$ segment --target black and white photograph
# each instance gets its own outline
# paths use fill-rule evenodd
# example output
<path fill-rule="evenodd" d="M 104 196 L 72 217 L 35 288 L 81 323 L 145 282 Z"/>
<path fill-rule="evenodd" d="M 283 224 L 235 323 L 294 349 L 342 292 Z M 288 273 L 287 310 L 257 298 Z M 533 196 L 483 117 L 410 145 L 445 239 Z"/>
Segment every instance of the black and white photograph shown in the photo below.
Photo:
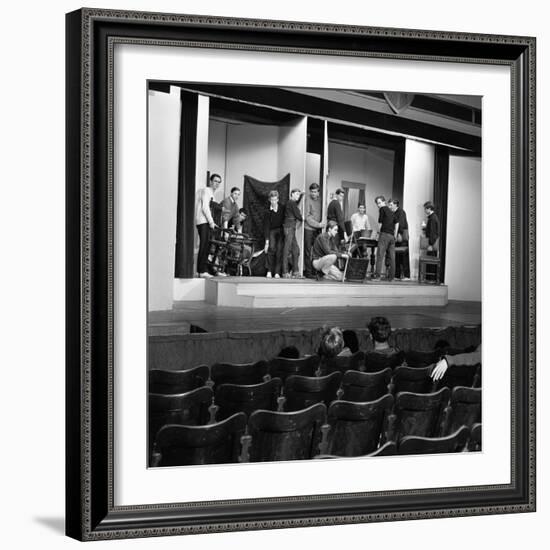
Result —
<path fill-rule="evenodd" d="M 350 89 L 289 87 L 151 80 L 147 81 L 147 450 L 148 468 L 305 460 L 338 460 L 399 455 L 442 454 L 482 452 L 482 154 L 483 102 L 481 96 Z M 498 206 L 492 214 L 498 227 Z"/>

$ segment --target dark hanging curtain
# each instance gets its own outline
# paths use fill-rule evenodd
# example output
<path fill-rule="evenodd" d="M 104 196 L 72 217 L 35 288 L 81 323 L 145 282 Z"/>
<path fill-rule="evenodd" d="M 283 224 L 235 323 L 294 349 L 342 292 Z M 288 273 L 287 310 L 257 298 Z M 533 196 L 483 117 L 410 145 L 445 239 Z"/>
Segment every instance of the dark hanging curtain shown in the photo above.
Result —
<path fill-rule="evenodd" d="M 440 238 L 441 282 L 444 282 L 445 274 L 446 244 L 447 215 L 448 209 L 448 188 L 449 166 L 449 151 L 447 147 L 439 146 L 435 146 L 435 153 L 434 182 L 434 203 L 440 223 Z"/>
<path fill-rule="evenodd" d="M 278 182 L 264 182 L 247 175 L 244 176 L 244 190 L 243 205 L 248 215 L 246 231 L 253 239 L 264 242 L 264 218 L 269 208 L 269 200 L 268 195 L 271 190 L 277 190 L 279 193 L 279 203 L 284 207 L 289 197 L 290 179 L 290 174 L 288 174 Z"/>

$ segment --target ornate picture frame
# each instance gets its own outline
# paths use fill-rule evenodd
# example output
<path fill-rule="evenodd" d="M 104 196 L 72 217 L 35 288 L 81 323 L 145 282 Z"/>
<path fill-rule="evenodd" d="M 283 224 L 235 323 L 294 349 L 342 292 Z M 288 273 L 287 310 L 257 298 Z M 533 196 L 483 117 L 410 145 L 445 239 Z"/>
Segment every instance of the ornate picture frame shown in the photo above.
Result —
<path fill-rule="evenodd" d="M 535 511 L 535 46 L 535 38 L 413 30 L 117 11 L 83 8 L 67 15 L 67 77 L 66 206 L 67 210 L 66 273 L 67 322 L 66 385 L 66 535 L 82 540 L 91 540 L 293 527 Z M 142 503 L 130 506 L 116 506 L 114 497 L 115 469 L 113 443 L 116 436 L 113 416 L 116 336 L 113 271 L 116 251 L 113 245 L 114 195 L 113 105 L 114 49 L 116 44 L 133 44 L 155 47 L 171 46 L 275 52 L 508 66 L 511 74 L 511 187 L 512 191 L 511 282 L 511 441 L 510 484 L 348 493 L 193 502 L 169 503 Z"/>

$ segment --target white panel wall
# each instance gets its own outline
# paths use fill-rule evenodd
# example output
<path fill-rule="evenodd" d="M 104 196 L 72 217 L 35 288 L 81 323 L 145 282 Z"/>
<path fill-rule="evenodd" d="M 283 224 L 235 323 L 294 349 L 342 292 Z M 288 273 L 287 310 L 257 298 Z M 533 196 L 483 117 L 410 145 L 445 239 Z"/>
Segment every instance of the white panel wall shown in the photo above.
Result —
<path fill-rule="evenodd" d="M 414 279 L 418 277 L 419 251 L 419 242 L 421 231 L 421 223 L 425 218 L 423 204 L 427 201 L 433 201 L 434 163 L 435 148 L 431 145 L 411 140 L 406 140 L 404 182 L 403 207 L 407 215 L 409 227 L 409 239 L 411 271 L 411 277 Z"/>
<path fill-rule="evenodd" d="M 149 311 L 171 309 L 173 297 L 172 292 L 174 276 L 175 256 L 176 213 L 178 178 L 179 136 L 181 109 L 179 89 L 173 88 L 169 94 L 149 90 L 149 135 L 148 208 L 148 245 Z"/>
<path fill-rule="evenodd" d="M 236 186 L 243 189 L 244 175 L 249 175 L 259 180 L 274 181 L 278 179 L 278 148 L 279 130 L 277 126 L 250 125 L 245 124 L 241 125 L 228 125 L 226 159 L 226 184 L 229 188 Z"/>
<path fill-rule="evenodd" d="M 342 186 L 342 181 L 348 181 L 367 184 L 365 194 L 367 213 L 371 227 L 377 228 L 378 210 L 374 202 L 374 198 L 379 195 L 383 195 L 387 198 L 391 197 L 393 182 L 393 154 L 374 148 L 355 147 L 329 141 L 329 160 L 328 195 L 330 202 L 330 196 L 338 188 Z"/>
<path fill-rule="evenodd" d="M 226 174 L 226 150 L 227 124 L 219 121 L 211 120 L 209 121 L 208 144 L 208 169 L 211 173 L 216 173 L 222 176 L 222 184 L 219 188 L 225 197 L 229 194 L 230 187 L 227 189 Z"/>
<path fill-rule="evenodd" d="M 449 167 L 448 213 L 447 224 L 447 243 L 445 281 L 449 288 L 449 300 L 481 301 L 482 222 L 481 193 L 481 159 L 468 157 L 450 156 Z M 497 275 L 499 266 L 493 266 Z M 508 262 L 508 258 L 503 258 L 503 262 Z"/>

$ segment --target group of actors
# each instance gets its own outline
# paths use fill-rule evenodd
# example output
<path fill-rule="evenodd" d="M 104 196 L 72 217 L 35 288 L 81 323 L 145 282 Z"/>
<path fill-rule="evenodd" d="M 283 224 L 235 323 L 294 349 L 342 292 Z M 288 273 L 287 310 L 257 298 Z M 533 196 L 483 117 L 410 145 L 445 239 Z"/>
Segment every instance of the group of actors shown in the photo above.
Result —
<path fill-rule="evenodd" d="M 406 281 L 410 281 L 409 242 L 409 229 L 406 214 L 397 199 L 386 200 L 384 196 L 376 196 L 375 202 L 379 210 L 378 231 L 373 233 L 364 204 L 358 204 L 358 211 L 351 216 L 351 235 L 346 230 L 343 205 L 346 192 L 338 188 L 327 207 L 326 222 L 323 221 L 319 183 L 311 183 L 305 200 L 304 215 L 301 210 L 300 203 L 304 193 L 298 189 L 292 189 L 285 205 L 281 204 L 278 190 L 269 191 L 269 207 L 263 219 L 264 247 L 268 278 L 309 278 L 341 281 L 344 276 L 341 266 L 352 253 L 365 255 L 364 243 L 366 239 L 377 239 L 375 268 L 371 280 L 381 279 L 382 268 L 386 268 L 386 280 L 392 282 L 395 278 Z M 238 208 L 239 188 L 233 187 L 228 197 L 218 204 L 214 202 L 214 194 L 223 180 L 219 174 L 211 174 L 209 186 L 200 191 L 195 216 L 199 239 L 197 270 L 199 277 L 210 278 L 207 266 L 211 231 L 218 227 L 214 220 L 213 207 L 221 209 L 222 228 L 241 232 L 247 214 L 244 208 Z M 427 254 L 438 255 L 439 245 L 439 222 L 433 203 L 425 202 L 424 207 L 427 219 L 422 228 Z M 304 222 L 304 271 L 302 276 L 299 267 L 300 248 L 296 236 L 297 225 Z M 399 254 L 395 253 L 396 247 L 403 249 Z M 221 270 L 214 275 L 225 276 Z M 251 251 L 249 247 L 245 254 L 250 255 Z"/>

